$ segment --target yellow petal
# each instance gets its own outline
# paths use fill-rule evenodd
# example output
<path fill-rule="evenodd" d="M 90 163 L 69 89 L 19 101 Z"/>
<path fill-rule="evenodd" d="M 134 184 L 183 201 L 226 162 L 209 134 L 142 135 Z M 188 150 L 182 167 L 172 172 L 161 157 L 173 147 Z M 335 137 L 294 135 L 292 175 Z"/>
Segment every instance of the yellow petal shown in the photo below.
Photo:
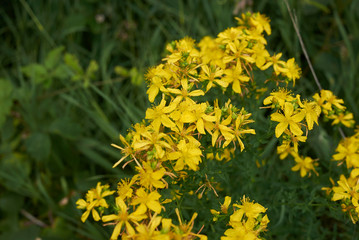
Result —
<path fill-rule="evenodd" d="M 276 126 L 275 133 L 275 134 L 278 139 L 287 128 L 288 127 L 288 123 L 285 123 L 281 122 Z"/>

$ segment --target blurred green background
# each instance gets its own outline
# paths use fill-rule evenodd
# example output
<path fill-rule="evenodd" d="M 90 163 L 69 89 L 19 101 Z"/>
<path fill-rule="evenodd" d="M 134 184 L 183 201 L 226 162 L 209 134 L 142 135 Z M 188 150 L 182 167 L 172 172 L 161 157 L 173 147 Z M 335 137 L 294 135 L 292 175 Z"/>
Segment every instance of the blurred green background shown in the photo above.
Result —
<path fill-rule="evenodd" d="M 115 183 L 119 178 L 129 176 L 130 172 L 111 167 L 119 158 L 119 151 L 111 147 L 110 143 L 118 143 L 118 133 L 125 134 L 130 125 L 141 121 L 149 104 L 143 75 L 148 67 L 158 64 L 164 55 L 165 43 L 188 36 L 198 41 L 206 35 L 214 36 L 228 27 L 235 26 L 234 17 L 248 11 L 265 13 L 271 20 L 272 34 L 268 39 L 268 46 L 273 52 L 283 52 L 286 59 L 295 57 L 303 71 L 303 77 L 296 85 L 297 91 L 308 97 L 318 91 L 303 55 L 286 7 L 283 1 L 257 0 L 120 0 L 116 1 L 84 0 L 47 1 L 43 0 L 16 0 L 2 4 L 0 11 L 0 180 L 0 239 L 109 239 L 109 233 L 101 226 L 88 221 L 84 224 L 80 222 L 81 212 L 76 209 L 75 201 L 98 181 Z M 331 90 L 346 102 L 348 108 L 358 120 L 359 90 L 359 1 L 341 0 L 300 0 L 288 2 L 296 15 L 302 37 L 323 88 Z M 277 185 L 267 187 L 268 179 L 275 178 L 271 174 L 284 170 L 291 176 L 290 164 L 269 165 L 266 176 L 258 176 L 240 190 L 251 192 L 250 197 L 268 208 L 270 221 L 267 239 L 358 239 L 359 235 L 355 225 L 329 202 L 321 203 L 325 197 L 319 188 L 330 185 L 328 174 L 314 179 L 315 185 L 313 189 L 313 179 L 302 179 L 298 176 L 284 180 L 278 176 Z M 327 161 L 330 166 L 330 158 L 340 138 L 339 133 L 328 124 L 323 124 L 315 130 L 311 141 L 316 156 Z M 272 142 L 263 156 L 271 157 L 276 150 Z"/>

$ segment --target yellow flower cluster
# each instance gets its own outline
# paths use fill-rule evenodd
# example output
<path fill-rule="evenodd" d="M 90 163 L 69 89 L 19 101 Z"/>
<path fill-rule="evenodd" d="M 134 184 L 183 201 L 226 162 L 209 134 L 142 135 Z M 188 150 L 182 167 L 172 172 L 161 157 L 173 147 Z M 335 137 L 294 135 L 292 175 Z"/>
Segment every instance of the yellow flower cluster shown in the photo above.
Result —
<path fill-rule="evenodd" d="M 332 125 L 342 124 L 347 127 L 350 128 L 354 127 L 355 122 L 353 119 L 353 115 L 350 111 L 346 111 L 346 107 L 344 106 L 344 102 L 342 99 L 338 99 L 331 91 L 327 90 L 321 90 L 320 93 L 316 93 L 313 97 L 314 99 L 321 108 L 323 113 L 326 118 L 332 120 Z"/>
<path fill-rule="evenodd" d="M 213 209 L 212 208 L 211 212 L 214 216 L 213 220 L 215 221 L 219 218 L 225 216 L 230 216 L 229 224 L 231 227 L 224 232 L 225 236 L 221 237 L 221 240 L 228 240 L 247 239 L 256 240 L 262 239 L 259 234 L 265 231 L 269 220 L 266 214 L 265 215 L 266 210 L 263 206 L 257 203 L 250 202 L 249 198 L 243 197 L 240 204 L 237 203 L 233 204 L 233 208 L 229 210 L 229 206 L 231 203 L 231 197 L 227 196 L 226 195 L 224 203 L 221 206 L 220 212 Z"/>
<path fill-rule="evenodd" d="M 112 195 L 115 191 L 109 191 L 109 185 L 103 185 L 99 182 L 96 187 L 97 188 L 91 189 L 90 189 L 86 195 L 86 200 L 82 199 L 80 199 L 75 203 L 77 204 L 79 209 L 86 209 L 81 218 L 82 222 L 85 222 L 91 212 L 94 220 L 98 222 L 101 218 L 96 208 L 100 209 L 99 210 L 102 215 L 104 208 L 108 208 L 108 205 L 105 199 L 106 196 Z"/>
<path fill-rule="evenodd" d="M 347 168 L 351 169 L 350 176 L 347 178 L 343 175 L 340 176 L 340 180 L 336 182 L 338 185 L 331 188 L 323 188 L 323 190 L 327 190 L 327 194 L 332 194 L 332 201 L 341 201 L 341 207 L 344 212 L 348 213 L 353 223 L 356 223 L 359 219 L 359 153 L 359 129 L 357 129 L 355 134 L 351 137 L 347 137 L 341 141 L 336 149 L 336 154 L 333 155 L 333 161 L 340 161 L 339 165 L 345 163 Z"/>
<path fill-rule="evenodd" d="M 233 106 L 230 95 L 246 96 L 250 83 L 254 82 L 253 71 L 263 71 L 272 67 L 273 79 L 278 82 L 293 82 L 300 77 L 300 70 L 293 59 L 286 61 L 280 60 L 281 53 L 271 56 L 265 48 L 266 43 L 264 32 L 271 34 L 269 19 L 258 13 L 246 13 L 238 20 L 238 26 L 230 28 L 218 34 L 218 38 L 205 37 L 197 44 L 189 37 L 168 44 L 166 48 L 168 54 L 159 65 L 149 69 L 146 75 L 149 101 L 155 104 L 146 111 L 145 120 L 134 125 L 125 136 L 120 135 L 120 145 L 112 145 L 121 150 L 123 156 L 113 167 L 134 163 L 135 175 L 130 179 L 123 179 L 118 184 L 117 192 L 105 190 L 109 187 L 98 184 L 97 190 L 90 190 L 88 195 L 98 192 L 96 196 L 78 200 L 78 208 L 86 210 L 81 221 L 86 220 L 91 210 L 95 221 L 102 220 L 105 224 L 114 226 L 111 239 L 151 239 L 208 239 L 205 235 L 192 232 L 197 212 L 188 223 L 183 222 L 178 209 L 176 209 L 179 224 L 174 224 L 171 219 L 164 218 L 165 204 L 183 196 L 179 191 L 175 190 L 171 198 L 164 197 L 162 190 L 168 188 L 170 184 L 177 184 L 181 179 L 185 179 L 191 172 L 199 171 L 202 162 L 214 159 L 225 162 L 230 161 L 236 149 L 245 150 L 243 139 L 249 134 L 255 134 L 255 130 L 247 126 L 255 121 L 250 119 L 251 115 L 242 107 Z M 241 204 L 233 204 L 235 210 L 230 220 L 231 229 L 227 230 L 223 239 L 239 239 L 234 236 L 259 236 L 269 221 L 263 214 L 266 209 L 260 205 L 252 203 L 244 197 Z M 206 175 L 207 182 L 200 186 L 197 191 L 202 188 L 201 197 L 205 189 L 211 189 L 217 194 L 215 189 L 208 180 Z M 112 194 L 115 204 L 110 208 L 104 197 Z M 203 101 L 204 97 L 211 98 L 213 102 Z"/>
<path fill-rule="evenodd" d="M 271 114 L 271 120 L 278 123 L 275 129 L 275 134 L 277 138 L 281 138 L 282 144 L 276 149 L 281 159 L 285 159 L 288 155 L 292 156 L 296 164 L 292 169 L 294 171 L 300 171 L 301 177 L 305 177 L 307 174 L 311 175 L 311 171 L 318 175 L 314 167 L 318 165 L 312 158 L 306 156 L 300 156 L 298 153 L 298 146 L 299 142 L 306 142 L 309 131 L 313 129 L 314 123 L 318 124 L 318 119 L 323 112 L 324 119 L 333 119 L 332 125 L 338 124 L 340 123 L 347 127 L 353 127 L 355 123 L 353 119 L 353 114 L 349 112 L 344 112 L 346 108 L 342 99 L 338 99 L 330 90 L 322 90 L 314 95 L 312 101 L 302 101 L 300 95 L 295 96 L 288 90 L 284 88 L 279 88 L 279 89 L 271 93 L 269 97 L 265 98 L 263 102 L 264 105 L 269 105 L 270 108 L 275 110 L 275 112 Z M 343 146 L 339 145 L 338 150 L 343 152 Z M 340 160 L 336 159 L 341 155 L 335 155 L 333 159 Z M 349 143 L 345 143 L 347 147 Z M 349 142 L 351 140 L 345 140 Z"/>
<path fill-rule="evenodd" d="M 289 154 L 293 157 L 296 163 L 296 165 L 291 169 L 294 171 L 300 171 L 301 178 L 305 176 L 309 173 L 309 177 L 312 171 L 316 173 L 314 166 L 317 165 L 311 157 L 303 157 L 298 154 L 298 148 L 299 142 L 305 142 L 307 139 L 308 131 L 313 129 L 314 123 L 318 124 L 318 118 L 321 112 L 320 106 L 314 101 L 302 101 L 299 94 L 295 96 L 288 90 L 280 87 L 278 90 L 271 93 L 269 97 L 265 98 L 263 102 L 264 105 L 270 105 L 269 107 L 275 110 L 275 112 L 271 114 L 271 120 L 278 123 L 275 129 L 275 134 L 277 138 L 281 138 L 282 144 L 277 148 L 277 152 L 280 156 L 280 159 L 285 159 Z M 305 133 L 303 132 L 303 128 L 305 128 Z"/>

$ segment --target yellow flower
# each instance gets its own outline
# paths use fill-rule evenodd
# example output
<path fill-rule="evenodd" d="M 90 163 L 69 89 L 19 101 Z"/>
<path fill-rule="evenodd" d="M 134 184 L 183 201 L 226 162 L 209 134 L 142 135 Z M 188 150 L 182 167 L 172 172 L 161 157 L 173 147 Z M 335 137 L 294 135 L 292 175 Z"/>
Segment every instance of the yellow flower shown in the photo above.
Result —
<path fill-rule="evenodd" d="M 178 144 L 177 147 L 178 151 L 170 152 L 168 155 L 168 159 L 171 160 L 176 160 L 175 166 L 174 169 L 175 171 L 179 171 L 183 170 L 186 165 L 192 170 L 196 171 L 197 169 L 198 171 L 198 165 L 201 161 L 201 158 L 202 152 L 199 147 L 200 146 L 199 142 L 195 142 L 191 141 L 187 143 L 185 140 L 181 140 Z"/>
<path fill-rule="evenodd" d="M 242 70 L 240 61 L 237 61 L 236 65 L 233 67 L 229 69 L 225 69 L 224 72 L 225 76 L 221 79 L 224 81 L 225 81 L 230 84 L 231 82 L 232 84 L 232 88 L 234 92 L 241 94 L 242 90 L 241 91 L 241 86 L 244 82 L 248 82 L 250 78 L 242 73 Z"/>
<path fill-rule="evenodd" d="M 302 132 L 300 124 L 299 124 L 304 117 L 304 114 L 300 112 L 301 113 L 296 113 L 295 114 L 293 105 L 290 103 L 286 102 L 284 106 L 284 115 L 280 113 L 276 112 L 271 115 L 271 120 L 279 122 L 280 123 L 276 126 L 275 133 L 276 137 L 279 138 L 282 134 L 288 127 L 289 125 L 290 132 L 294 134 L 295 135 L 301 135 L 304 133 Z"/>
<path fill-rule="evenodd" d="M 268 67 L 273 65 L 273 67 L 274 71 L 277 76 L 281 73 L 285 73 L 288 72 L 288 69 L 285 68 L 285 62 L 281 60 L 278 60 L 281 58 L 282 54 L 283 53 L 279 53 L 275 55 L 274 55 L 268 59 L 268 62 L 259 69 L 264 70 L 268 68 Z"/>
<path fill-rule="evenodd" d="M 283 110 L 285 102 L 291 102 L 296 99 L 292 96 L 291 91 L 289 91 L 283 88 L 279 88 L 277 91 L 273 92 L 270 93 L 270 96 L 264 99 L 263 102 L 264 105 L 275 104 L 279 104 L 279 105 Z"/>
<path fill-rule="evenodd" d="M 170 236 L 168 234 L 160 232 L 157 229 L 161 222 L 162 218 L 163 217 L 158 216 L 154 215 L 156 216 L 153 216 L 148 224 L 144 224 L 142 223 L 135 227 L 137 232 L 133 239 L 144 240 L 170 240 Z"/>
<path fill-rule="evenodd" d="M 256 66 L 261 69 L 265 64 L 270 56 L 270 55 L 263 44 L 256 44 L 253 48 L 253 54 L 252 56 L 255 60 Z"/>
<path fill-rule="evenodd" d="M 290 145 L 290 141 L 283 141 L 282 145 L 278 146 L 277 149 L 277 153 L 282 161 L 284 159 L 289 155 L 287 154 L 291 154 L 295 151 L 294 150 Z"/>
<path fill-rule="evenodd" d="M 155 212 L 156 213 L 160 213 L 161 211 L 161 205 L 159 202 L 159 198 L 162 196 L 156 191 L 152 191 L 149 193 L 146 192 L 144 188 L 140 188 L 136 191 L 136 195 L 133 199 L 131 203 L 131 205 L 137 205 L 139 204 L 145 206 L 146 210 L 148 208 Z"/>
<path fill-rule="evenodd" d="M 173 94 L 177 96 L 174 102 L 178 102 L 183 100 L 185 101 L 189 101 L 193 103 L 195 102 L 190 98 L 192 97 L 199 96 L 203 96 L 204 94 L 205 93 L 201 90 L 195 90 L 191 91 L 192 85 L 193 84 L 188 84 L 188 80 L 186 79 L 182 79 L 181 82 L 182 89 L 181 90 L 176 88 L 167 88 L 167 90 L 166 91 Z"/>
<path fill-rule="evenodd" d="M 336 201 L 348 198 L 349 199 L 353 199 L 351 198 L 358 199 L 359 199 L 359 183 L 358 185 L 356 181 L 350 181 L 350 179 L 346 179 L 344 175 L 341 175 L 339 181 L 337 181 L 338 185 L 339 186 L 335 186 L 331 189 L 333 189 L 334 194 L 332 198 L 332 201 Z"/>
<path fill-rule="evenodd" d="M 149 69 L 145 77 L 149 82 L 149 87 L 146 93 L 148 94 L 149 100 L 151 103 L 154 102 L 155 97 L 157 96 L 160 90 L 163 91 L 165 90 L 164 85 L 164 81 L 167 81 L 171 76 L 171 74 L 165 69 L 163 64 L 161 64 L 157 66 L 157 67 Z"/>
<path fill-rule="evenodd" d="M 347 168 L 350 168 L 355 167 L 355 168 L 359 167 L 359 141 L 358 139 L 354 137 L 350 137 L 345 139 L 340 143 L 336 149 L 337 153 L 333 155 L 333 159 L 337 161 L 345 160 L 346 162 Z"/>
<path fill-rule="evenodd" d="M 172 102 L 166 108 L 166 102 L 163 98 L 158 106 L 156 106 L 152 108 L 147 109 L 145 118 L 148 119 L 152 120 L 152 124 L 154 128 L 154 130 L 158 132 L 160 128 L 161 124 L 166 127 L 171 128 L 175 127 L 175 124 L 168 116 L 177 106 L 178 105 Z"/>
<path fill-rule="evenodd" d="M 315 102 L 311 102 L 305 101 L 302 103 L 300 100 L 300 98 L 298 94 L 297 96 L 297 101 L 299 105 L 302 109 L 303 114 L 305 114 L 306 121 L 308 126 L 308 130 L 310 130 L 313 128 L 314 122 L 318 125 L 318 123 L 317 121 L 319 116 L 321 112 L 321 109 L 319 105 Z"/>
<path fill-rule="evenodd" d="M 252 218 L 254 219 L 258 217 L 260 213 L 263 213 L 267 210 L 263 206 L 258 203 L 250 202 L 250 199 L 243 196 L 242 200 L 241 201 L 242 204 L 233 204 L 233 206 L 244 212 L 244 213 L 248 218 Z M 239 219 L 233 218 L 233 222 L 235 222 L 239 221 Z"/>
<path fill-rule="evenodd" d="M 137 181 L 138 177 L 139 176 L 135 176 L 130 179 L 132 180 L 126 179 L 121 179 L 121 183 L 120 181 L 118 184 L 117 192 L 120 197 L 125 200 L 127 198 L 131 198 L 133 193 L 132 185 Z"/>
<path fill-rule="evenodd" d="M 264 215 L 266 208 L 257 203 L 250 202 L 249 199 L 244 197 L 243 195 L 242 204 L 233 204 L 234 207 L 237 208 L 234 212 L 230 217 L 229 225 L 234 228 L 227 229 L 224 234 L 221 238 L 221 240 L 232 240 L 243 239 L 254 240 L 259 239 L 258 236 L 261 232 L 265 230 L 267 225 L 269 221 L 267 215 Z"/>
<path fill-rule="evenodd" d="M 253 52 L 254 51 L 248 48 L 247 49 L 248 43 L 248 41 L 241 39 L 241 41 L 237 40 L 233 42 L 231 42 L 227 44 L 227 48 L 229 52 L 229 55 L 226 55 L 223 59 L 224 62 L 227 63 L 234 61 L 234 60 L 238 62 L 237 63 L 242 61 L 242 59 L 246 62 L 250 63 L 254 63 L 255 61 L 255 59 L 251 56 Z"/>
<path fill-rule="evenodd" d="M 217 104 L 216 102 L 215 107 L 215 109 L 214 109 L 216 121 L 215 122 L 213 125 L 212 140 L 212 146 L 215 146 L 220 134 L 220 132 L 226 141 L 230 141 L 234 138 L 233 131 L 232 129 L 227 126 L 228 125 L 232 122 L 232 118 L 233 117 L 229 116 L 225 119 L 221 121 L 222 113 L 221 109 L 216 106 Z"/>
<path fill-rule="evenodd" d="M 166 172 L 164 168 L 162 167 L 156 170 L 151 167 L 150 163 L 144 162 L 143 164 L 143 168 L 136 166 L 136 170 L 140 173 L 136 175 L 139 179 L 139 182 L 141 186 L 145 187 L 147 189 L 151 190 L 154 188 L 163 188 L 167 185 L 162 181 L 161 181 Z"/>
<path fill-rule="evenodd" d="M 324 109 L 330 111 L 332 110 L 332 106 L 334 106 L 339 109 L 341 110 L 345 110 L 345 106 L 341 105 L 345 102 L 341 99 L 338 99 L 330 90 L 326 90 L 322 89 L 320 92 L 320 96 L 317 92 L 313 97 L 313 98 L 318 104 L 320 106 Z"/>
<path fill-rule="evenodd" d="M 197 129 L 199 133 L 204 134 L 206 129 L 209 133 L 212 129 L 211 127 L 212 125 L 210 123 L 215 121 L 215 116 L 208 115 L 205 113 L 207 108 L 208 108 L 208 103 L 202 103 L 200 104 L 189 104 L 185 106 L 185 110 L 179 115 L 181 115 L 179 121 L 183 122 L 184 123 L 195 123 Z"/>
<path fill-rule="evenodd" d="M 91 211 L 93 217 L 95 221 L 99 221 L 100 220 L 100 216 L 95 207 L 101 207 L 108 208 L 108 205 L 104 197 L 111 195 L 116 191 L 108 191 L 109 185 L 102 185 L 99 181 L 95 189 L 90 189 L 86 195 L 86 201 L 82 199 L 77 200 L 76 204 L 78 205 L 77 208 L 82 209 L 86 209 L 81 218 L 81 222 L 85 222 Z"/>
<path fill-rule="evenodd" d="M 121 134 L 120 136 L 120 140 L 124 147 L 121 147 L 115 144 L 111 144 L 111 146 L 112 146 L 121 150 L 121 151 L 124 156 L 113 165 L 113 168 L 117 166 L 124 160 L 129 156 L 131 156 L 133 157 L 135 152 L 133 148 L 131 146 Z"/>
<path fill-rule="evenodd" d="M 285 66 L 288 71 L 284 73 L 285 75 L 286 76 L 293 81 L 293 87 L 295 84 L 295 80 L 300 78 L 301 70 L 295 62 L 295 60 L 293 57 L 286 62 Z"/>
<path fill-rule="evenodd" d="M 201 238 L 199 239 L 202 240 L 207 240 L 207 236 L 200 234 L 196 234 L 191 232 L 194 225 L 194 222 L 195 218 L 199 215 L 196 213 L 194 213 L 190 221 L 187 223 L 182 222 L 178 208 L 176 208 L 175 211 L 179 221 L 179 226 L 174 226 L 174 231 L 175 235 L 173 239 L 191 239 L 195 237 Z"/>
<path fill-rule="evenodd" d="M 295 135 L 291 134 L 287 129 L 285 132 L 290 138 L 290 143 L 294 144 L 293 145 L 293 149 L 296 154 L 298 151 L 298 146 L 299 142 L 305 142 L 307 140 L 307 136 L 302 135 L 304 136 Z"/>
<path fill-rule="evenodd" d="M 121 197 L 117 197 L 116 200 L 116 206 L 118 210 L 118 213 L 116 214 L 107 215 L 102 217 L 102 222 L 106 222 L 115 221 L 112 223 L 116 226 L 115 227 L 112 234 L 110 239 L 113 240 L 117 240 L 122 228 L 124 225 L 127 232 L 130 236 L 135 234 L 135 231 L 131 224 L 131 222 L 136 224 L 140 221 L 148 217 L 145 213 L 147 211 L 145 206 L 141 205 L 133 212 L 132 213 L 128 213 L 128 209 L 125 203 Z"/>
<path fill-rule="evenodd" d="M 246 230 L 244 227 L 238 226 L 234 228 L 227 229 L 224 234 L 227 236 L 221 236 L 221 240 L 237 240 L 241 239 L 246 240 L 256 240 L 258 239 L 255 234 L 256 233 L 246 231 Z"/>
<path fill-rule="evenodd" d="M 226 214 L 228 213 L 228 209 L 231 202 L 231 197 L 227 196 L 226 195 L 225 200 L 223 204 L 221 204 L 221 213 L 222 211 L 225 215 Z"/>
<path fill-rule="evenodd" d="M 214 85 L 214 83 L 218 84 L 220 86 L 225 88 L 228 86 L 228 82 L 226 82 L 221 79 L 224 72 L 223 70 L 218 67 L 210 66 L 209 68 L 208 65 L 202 65 L 201 68 L 203 72 L 200 76 L 201 80 L 204 81 L 208 81 L 208 83 L 206 87 L 206 92 L 208 92 Z"/>
<path fill-rule="evenodd" d="M 314 161 L 313 159 L 309 157 L 305 157 L 304 159 L 298 155 L 297 154 L 294 158 L 296 164 L 293 168 L 292 166 L 292 171 L 299 171 L 300 169 L 300 173 L 301 177 L 305 177 L 306 176 L 308 172 L 312 171 L 316 173 L 317 174 L 314 167 Z M 310 172 L 309 175 L 310 177 Z"/>
<path fill-rule="evenodd" d="M 340 114 L 336 115 L 335 114 L 328 117 L 329 118 L 335 120 L 332 123 L 332 125 L 335 125 L 340 123 L 349 128 L 355 127 L 354 126 L 355 122 L 353 118 L 353 114 L 351 113 L 343 114 L 345 113 L 338 113 Z"/>
<path fill-rule="evenodd" d="M 248 118 L 252 115 L 250 114 L 242 114 L 242 112 L 240 112 L 236 119 L 235 123 L 235 127 L 233 131 L 234 138 L 236 138 L 240 147 L 241 151 L 245 150 L 244 149 L 244 145 L 241 139 L 244 133 L 245 134 L 255 134 L 255 130 L 253 129 L 246 129 L 245 130 L 244 125 L 254 122 L 253 120 L 248 120 Z M 232 141 L 228 139 L 223 145 L 223 147 L 225 147 Z"/>
<path fill-rule="evenodd" d="M 264 15 L 259 13 L 253 13 L 249 19 L 250 19 L 250 24 L 258 29 L 258 30 L 261 34 L 264 30 L 268 35 L 271 35 L 271 28 L 269 22 L 270 24 L 270 19 Z"/>
<path fill-rule="evenodd" d="M 152 129 L 152 133 L 149 128 L 148 131 L 147 131 L 142 134 L 143 137 L 144 138 L 133 143 L 133 148 L 137 151 L 150 150 L 148 151 L 154 150 L 156 154 L 154 154 L 156 158 L 161 159 L 165 154 L 165 149 L 170 149 L 172 145 L 168 144 L 171 143 L 171 139 L 170 139 L 169 135 L 159 131 L 153 131 L 156 129 Z"/>
<path fill-rule="evenodd" d="M 232 42 L 233 42 L 238 39 L 241 34 L 241 30 L 239 28 L 231 27 L 222 32 L 218 34 L 217 41 L 221 43 L 222 44 L 226 44 Z"/>

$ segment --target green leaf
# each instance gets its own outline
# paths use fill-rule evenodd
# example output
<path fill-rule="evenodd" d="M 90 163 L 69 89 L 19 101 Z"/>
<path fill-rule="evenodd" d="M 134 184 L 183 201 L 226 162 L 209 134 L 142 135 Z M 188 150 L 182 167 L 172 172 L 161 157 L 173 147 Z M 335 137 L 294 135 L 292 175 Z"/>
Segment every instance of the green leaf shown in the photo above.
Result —
<path fill-rule="evenodd" d="M 133 67 L 132 69 L 131 67 L 130 73 L 131 79 L 131 83 L 136 86 L 140 86 L 143 82 L 143 78 L 142 73 L 139 72 L 137 68 Z"/>
<path fill-rule="evenodd" d="M 65 79 L 69 77 L 68 68 L 66 65 L 62 64 L 58 65 L 52 72 L 52 76 L 56 78 L 63 79 Z"/>
<path fill-rule="evenodd" d="M 34 80 L 35 83 L 41 83 L 45 80 L 47 75 L 48 75 L 47 69 L 43 66 L 39 64 L 35 63 L 34 64 L 30 64 L 21 68 L 22 71 L 25 75 L 26 76 Z"/>
<path fill-rule="evenodd" d="M 12 96 L 13 87 L 10 81 L 5 79 L 0 79 L 0 128 L 1 128 L 5 121 L 7 115 L 10 113 L 13 101 Z"/>
<path fill-rule="evenodd" d="M 73 81 L 77 81 L 81 79 L 83 77 L 84 73 L 84 71 L 79 63 L 79 62 L 78 58 L 74 55 L 69 53 L 66 53 L 64 57 L 64 60 L 67 66 L 72 70 L 73 74 L 72 79 Z"/>
<path fill-rule="evenodd" d="M 130 76 L 129 71 L 125 68 L 121 66 L 116 66 L 114 69 L 115 73 L 121 76 L 126 77 Z"/>
<path fill-rule="evenodd" d="M 50 137 L 46 134 L 44 133 L 36 132 L 32 134 L 27 138 L 25 143 L 26 149 L 30 156 L 39 161 L 46 159 L 50 154 L 51 146 L 51 141 Z"/>
<path fill-rule="evenodd" d="M 64 46 L 59 46 L 61 47 L 58 47 L 49 52 L 45 59 L 44 65 L 48 70 L 52 69 L 58 65 L 60 61 L 62 56 L 62 52 L 63 52 L 65 48 Z"/>
<path fill-rule="evenodd" d="M 96 61 L 92 60 L 91 61 L 88 67 L 87 66 L 86 75 L 84 79 L 84 87 L 87 87 L 89 85 L 89 81 L 92 79 L 95 79 L 96 75 L 97 70 L 98 72 L 99 67 Z"/>

